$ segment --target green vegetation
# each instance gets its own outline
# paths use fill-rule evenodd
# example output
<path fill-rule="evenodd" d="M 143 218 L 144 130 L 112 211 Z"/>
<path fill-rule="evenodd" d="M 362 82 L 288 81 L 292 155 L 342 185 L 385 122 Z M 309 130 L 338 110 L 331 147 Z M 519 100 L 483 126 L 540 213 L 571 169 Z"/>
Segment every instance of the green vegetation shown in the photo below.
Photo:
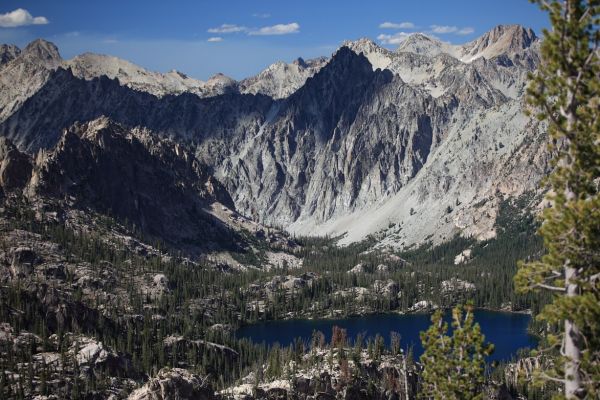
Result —
<path fill-rule="evenodd" d="M 541 47 L 542 62 L 538 72 L 532 79 L 527 98 L 540 119 L 548 122 L 554 156 L 554 169 L 548 180 L 550 190 L 546 198 L 549 205 L 543 212 L 543 221 L 540 231 L 547 252 L 541 260 L 522 264 L 515 279 L 516 285 L 521 292 L 545 291 L 553 294 L 553 299 L 538 316 L 539 320 L 547 324 L 546 340 L 553 367 L 538 370 L 538 382 L 549 381 L 563 383 L 565 398 L 598 398 L 600 394 L 600 268 L 600 196 L 598 184 L 600 177 L 600 55 L 598 47 L 600 43 L 600 2 L 576 0 L 554 1 L 536 1 L 550 16 L 553 30 L 544 32 L 545 38 Z"/>
<path fill-rule="evenodd" d="M 436 311 L 431 318 L 432 324 L 429 329 L 421 334 L 421 338 L 424 348 L 424 352 L 420 359 L 423 367 L 422 380 L 422 386 L 418 396 L 423 399 L 474 400 L 484 398 L 483 388 L 485 381 L 484 371 L 485 365 L 485 357 L 491 354 L 493 350 L 493 345 L 487 344 L 478 324 L 474 322 L 472 306 L 468 305 L 463 312 L 463 308 L 459 306 L 452 310 L 452 336 L 447 336 L 448 324 L 442 320 L 443 315 L 441 311 Z"/>
<path fill-rule="evenodd" d="M 343 315 L 407 309 L 417 302 L 426 299 L 445 308 L 471 299 L 477 307 L 499 308 L 509 302 L 517 309 L 536 307 L 541 302 L 536 296 L 515 294 L 510 283 L 516 259 L 540 251 L 541 247 L 532 234 L 535 229 L 535 222 L 521 213 L 525 204 L 506 202 L 502 206 L 497 239 L 481 243 L 459 237 L 441 246 L 425 246 L 398 254 L 372 250 L 375 241 L 369 240 L 346 247 L 335 246 L 335 239 L 298 238 L 301 250 L 295 255 L 304 259 L 302 268 L 265 271 L 253 269 L 242 272 L 223 272 L 208 263 L 193 264 L 180 257 L 133 253 L 125 244 L 107 242 L 103 230 L 118 229 L 119 224 L 107 217 L 98 218 L 97 231 L 90 233 L 75 231 L 62 224 L 38 222 L 27 203 L 5 208 L 4 216 L 9 223 L 4 230 L 21 229 L 41 235 L 43 239 L 58 244 L 69 261 L 87 263 L 99 273 L 110 266 L 114 278 L 127 294 L 121 301 L 111 302 L 86 297 L 70 275 L 66 277 L 67 284 L 74 287 L 69 298 L 73 303 L 67 314 L 68 318 L 60 323 L 48 313 L 42 301 L 19 284 L 4 286 L 0 292 L 0 320 L 8 322 L 17 332 L 25 330 L 46 338 L 55 333 L 63 341 L 67 332 L 80 333 L 96 338 L 130 359 L 133 370 L 152 377 L 163 366 L 179 366 L 210 376 L 216 386 L 223 388 L 264 364 L 272 366 L 261 373 L 271 376 L 278 376 L 289 357 L 299 360 L 300 349 L 309 347 L 298 341 L 292 349 L 272 348 L 236 339 L 227 331 L 258 320 L 284 318 L 287 314 L 325 316 L 333 310 L 340 310 Z M 253 291 L 252 286 L 260 288 L 274 277 L 287 274 L 313 276 L 312 284 L 290 291 L 275 287 L 269 296 Z M 400 296 L 390 296 L 380 293 L 363 299 L 338 293 L 358 287 L 372 288 L 376 282 L 389 280 L 397 283 Z M 161 273 L 168 277 L 170 290 L 155 298 L 150 297 L 140 289 L 139 277 Z M 441 283 L 453 278 L 476 283 L 477 289 L 471 292 L 442 292 Z M 370 356 L 377 360 L 385 353 L 382 337 L 369 339 L 365 346 Z M 364 339 L 359 339 L 353 350 L 338 350 L 340 360 L 356 358 Z M 471 259 L 464 264 L 454 265 L 454 257 L 467 247 L 472 249 Z M 9 364 L 32 358 L 30 353 L 12 355 Z M 357 263 L 364 264 L 364 273 L 347 273 Z M 89 384 L 83 381 L 78 394 L 83 394 Z M 224 330 L 210 328 L 216 323 L 230 328 Z M 222 350 L 209 343 L 225 345 L 231 350 Z M 385 264 L 389 270 L 376 271 L 379 264 Z M 265 304 L 262 309 L 253 306 L 258 302 Z M 104 309 L 101 314 L 97 307 L 100 303 Z"/>

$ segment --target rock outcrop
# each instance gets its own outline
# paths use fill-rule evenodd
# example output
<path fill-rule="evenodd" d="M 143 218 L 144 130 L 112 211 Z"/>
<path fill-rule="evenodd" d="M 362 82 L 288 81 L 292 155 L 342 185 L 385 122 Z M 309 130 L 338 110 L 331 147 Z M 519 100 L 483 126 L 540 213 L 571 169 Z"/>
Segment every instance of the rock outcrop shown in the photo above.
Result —
<path fill-rule="evenodd" d="M 32 164 L 28 156 L 20 152 L 9 140 L 0 136 L 0 192 L 7 192 L 16 189 L 22 189 L 29 180 L 31 176 Z"/>
<path fill-rule="evenodd" d="M 210 400 L 215 399 L 214 392 L 204 378 L 194 374 L 185 369 L 173 368 L 173 369 L 161 369 L 156 376 L 148 381 L 146 384 L 129 395 L 128 400 Z"/>
<path fill-rule="evenodd" d="M 84 210 L 88 209 L 129 222 L 145 233 L 169 243 L 192 242 L 204 243 L 230 242 L 231 236 L 225 227 L 204 210 L 214 201 L 233 209 L 233 204 L 226 190 L 208 172 L 208 168 L 197 161 L 193 155 L 183 146 L 168 140 L 161 139 L 143 130 L 128 130 L 106 118 L 101 118 L 90 122 L 76 125 L 65 131 L 58 145 L 49 152 L 41 152 L 36 159 L 31 179 L 26 190 L 30 198 L 47 197 L 66 201 L 69 206 Z"/>

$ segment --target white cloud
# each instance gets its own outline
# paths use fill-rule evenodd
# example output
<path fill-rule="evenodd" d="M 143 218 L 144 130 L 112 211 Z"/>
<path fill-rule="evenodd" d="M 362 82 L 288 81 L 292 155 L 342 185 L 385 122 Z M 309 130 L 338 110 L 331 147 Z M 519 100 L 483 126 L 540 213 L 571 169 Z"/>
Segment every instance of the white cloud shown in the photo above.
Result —
<path fill-rule="evenodd" d="M 221 26 L 214 28 L 207 29 L 209 33 L 234 33 L 247 31 L 246 27 L 233 24 L 222 24 Z"/>
<path fill-rule="evenodd" d="M 206 40 L 209 42 L 222 42 L 224 39 L 221 37 L 211 37 Z"/>
<path fill-rule="evenodd" d="M 456 34 L 461 35 L 468 35 L 473 33 L 474 31 L 475 30 L 471 27 L 465 27 L 456 32 Z"/>
<path fill-rule="evenodd" d="M 300 25 L 294 22 L 295 23 L 283 24 L 275 24 L 277 25 L 263 27 L 257 30 L 251 31 L 247 33 L 250 35 L 284 35 L 288 34 L 299 33 Z"/>
<path fill-rule="evenodd" d="M 288 34 L 299 33 L 300 25 L 294 22 L 295 23 L 283 24 L 278 24 L 271 26 L 267 26 L 259 28 L 253 28 L 251 29 L 244 26 L 233 24 L 223 24 L 219 27 L 211 28 L 207 30 L 210 33 L 226 34 L 233 33 L 244 32 L 250 35 L 284 35 Z M 216 42 L 220 40 L 212 40 Z"/>
<path fill-rule="evenodd" d="M 455 26 L 449 26 L 431 25 L 430 27 L 433 33 L 439 34 L 443 34 L 454 33 L 458 31 L 458 28 Z"/>
<path fill-rule="evenodd" d="M 456 26 L 431 25 L 430 27 L 432 32 L 438 34 L 450 34 L 450 33 L 458 35 L 467 35 L 473 33 L 474 29 L 471 27 L 467 27 L 459 28 Z"/>
<path fill-rule="evenodd" d="M 393 22 L 384 22 L 379 25 L 379 28 L 386 29 L 411 29 L 415 28 L 415 25 L 411 22 L 391 23 Z"/>
<path fill-rule="evenodd" d="M 398 32 L 396 33 L 391 35 L 387 34 L 381 34 L 377 36 L 377 39 L 383 44 L 394 45 L 398 45 L 404 41 L 411 34 L 404 32 Z"/>
<path fill-rule="evenodd" d="M 450 33 L 457 35 L 469 35 L 476 30 L 468 26 L 463 27 L 465 28 L 460 28 L 456 26 L 446 25 L 430 25 L 431 32 L 436 33 L 442 35 Z"/>
<path fill-rule="evenodd" d="M 251 15 L 254 17 L 259 18 L 269 18 L 271 15 L 268 13 L 255 13 Z"/>
<path fill-rule="evenodd" d="M 26 10 L 21 8 L 19 8 L 13 11 L 4 14 L 0 14 L 0 27 L 6 28 L 11 27 L 16 27 L 30 25 L 42 25 L 50 23 L 47 18 L 42 16 L 34 17 Z"/>

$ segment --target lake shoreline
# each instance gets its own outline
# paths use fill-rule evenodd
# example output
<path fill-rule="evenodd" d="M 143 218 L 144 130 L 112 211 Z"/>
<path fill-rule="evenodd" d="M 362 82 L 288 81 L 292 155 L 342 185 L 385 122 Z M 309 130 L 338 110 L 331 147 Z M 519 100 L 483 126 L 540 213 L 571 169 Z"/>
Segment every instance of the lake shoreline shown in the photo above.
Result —
<path fill-rule="evenodd" d="M 401 310 L 381 311 L 365 312 L 345 314 L 341 313 L 334 315 L 316 315 L 311 314 L 306 316 L 293 315 L 297 313 L 290 312 L 282 318 L 274 318 L 245 323 L 240 324 L 237 329 L 255 324 L 276 321 L 306 320 L 307 321 L 324 321 L 348 318 L 359 318 L 380 315 L 432 315 L 436 310 L 441 309 L 445 311 L 452 310 L 451 306 L 447 307 L 433 307 L 428 309 L 409 311 L 411 310 Z M 528 309 L 524 310 L 510 310 L 502 308 L 484 307 L 475 307 L 474 310 L 479 311 L 485 311 L 510 314 L 525 315 L 532 316 L 532 310 Z"/>

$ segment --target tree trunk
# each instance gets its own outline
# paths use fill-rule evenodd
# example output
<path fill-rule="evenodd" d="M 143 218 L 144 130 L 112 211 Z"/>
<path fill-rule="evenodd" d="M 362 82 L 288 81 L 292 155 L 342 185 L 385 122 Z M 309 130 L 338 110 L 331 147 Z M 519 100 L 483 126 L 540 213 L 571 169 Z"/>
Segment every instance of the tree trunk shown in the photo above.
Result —
<path fill-rule="evenodd" d="M 409 390 L 408 386 L 407 369 L 406 356 L 407 355 L 403 354 L 403 361 L 404 379 L 405 399 L 408 400 L 409 400 Z"/>
<path fill-rule="evenodd" d="M 581 333 L 578 327 L 570 318 L 565 318 L 564 325 L 563 351 L 566 358 L 565 365 L 565 395 L 567 399 L 574 399 L 583 398 L 585 391 L 582 384 L 581 373 L 579 368 L 581 361 Z M 566 128 L 569 133 L 575 131 L 577 115 L 576 112 L 578 106 L 574 86 L 574 82 L 577 77 L 566 71 L 567 75 L 567 83 Z M 567 258 L 564 265 L 566 296 L 571 297 L 579 296 L 579 289 L 577 281 L 578 275 L 577 269 L 570 265 L 570 261 Z M 576 10 L 578 1 L 571 0 L 567 0 L 565 5 L 566 9 L 566 17 L 568 22 L 576 18 Z M 565 193 L 566 201 L 574 201 L 577 197 L 568 181 L 566 182 Z M 570 63 L 574 61 L 576 49 L 570 47 L 567 59 Z M 568 167 L 572 168 L 572 160 L 570 150 L 566 157 L 568 157 Z M 567 137 L 567 145 L 570 149 L 570 139 Z"/>
<path fill-rule="evenodd" d="M 581 361 L 581 352 L 580 348 L 581 340 L 581 334 L 576 324 L 571 320 L 567 318 L 564 322 L 564 354 L 567 358 L 565 364 L 565 395 L 567 399 L 574 399 L 583 398 L 584 394 L 579 366 Z M 569 267 L 565 268 L 566 287 L 567 291 L 565 296 L 573 297 L 578 295 L 578 284 L 572 281 L 576 278 L 577 273 L 575 268 Z"/>

